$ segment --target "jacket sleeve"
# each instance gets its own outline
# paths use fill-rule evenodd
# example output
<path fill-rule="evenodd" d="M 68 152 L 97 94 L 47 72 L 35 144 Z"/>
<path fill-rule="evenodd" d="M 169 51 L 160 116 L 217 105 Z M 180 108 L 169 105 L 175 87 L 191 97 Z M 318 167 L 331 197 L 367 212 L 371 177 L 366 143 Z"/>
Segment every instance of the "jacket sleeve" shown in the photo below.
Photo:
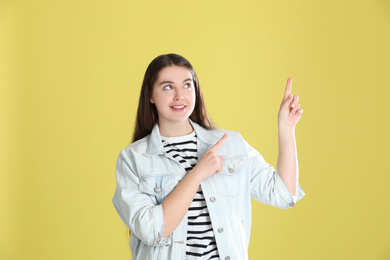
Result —
<path fill-rule="evenodd" d="M 250 183 L 251 197 L 263 203 L 271 205 L 279 208 L 286 209 L 295 206 L 294 200 L 280 176 L 278 172 L 274 169 L 272 165 L 268 164 L 260 154 L 260 153 L 244 141 L 246 145 L 247 152 L 248 152 L 251 174 L 250 178 Z M 298 188 L 296 201 L 298 201 L 306 195 L 298 183 Z"/>
<path fill-rule="evenodd" d="M 163 239 L 164 218 L 162 205 L 156 203 L 150 195 L 139 191 L 139 178 L 132 169 L 133 164 L 131 155 L 127 150 L 122 150 L 118 157 L 116 167 L 116 180 L 117 186 L 112 201 L 117 212 L 124 223 L 131 231 L 133 235 L 140 239 L 144 244 L 158 246 L 171 244 L 171 236 Z"/>

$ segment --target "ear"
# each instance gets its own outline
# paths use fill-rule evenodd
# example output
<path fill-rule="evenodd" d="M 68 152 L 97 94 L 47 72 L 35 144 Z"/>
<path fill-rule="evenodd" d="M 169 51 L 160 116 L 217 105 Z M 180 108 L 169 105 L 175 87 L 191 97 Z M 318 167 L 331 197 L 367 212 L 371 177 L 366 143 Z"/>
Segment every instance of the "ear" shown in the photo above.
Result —
<path fill-rule="evenodd" d="M 153 97 L 150 98 L 150 103 L 154 104 L 155 103 Z"/>

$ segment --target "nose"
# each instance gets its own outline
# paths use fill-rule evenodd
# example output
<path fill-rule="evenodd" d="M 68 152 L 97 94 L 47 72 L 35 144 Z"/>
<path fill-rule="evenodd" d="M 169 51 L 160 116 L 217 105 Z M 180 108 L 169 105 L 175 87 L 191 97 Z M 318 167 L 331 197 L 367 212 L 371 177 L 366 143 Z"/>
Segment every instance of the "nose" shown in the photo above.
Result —
<path fill-rule="evenodd" d="M 174 99 L 176 101 L 183 100 L 184 98 L 182 94 L 181 90 L 177 89 L 175 92 Z"/>

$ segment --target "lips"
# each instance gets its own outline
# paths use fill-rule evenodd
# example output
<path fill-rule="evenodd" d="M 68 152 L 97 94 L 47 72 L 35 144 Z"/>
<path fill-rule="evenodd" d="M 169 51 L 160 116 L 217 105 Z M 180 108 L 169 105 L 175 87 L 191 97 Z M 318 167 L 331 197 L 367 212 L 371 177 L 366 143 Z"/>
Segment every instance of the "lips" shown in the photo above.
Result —
<path fill-rule="evenodd" d="M 174 106 L 169 106 L 175 111 L 180 111 L 184 110 L 187 106 L 188 105 L 176 105 Z"/>

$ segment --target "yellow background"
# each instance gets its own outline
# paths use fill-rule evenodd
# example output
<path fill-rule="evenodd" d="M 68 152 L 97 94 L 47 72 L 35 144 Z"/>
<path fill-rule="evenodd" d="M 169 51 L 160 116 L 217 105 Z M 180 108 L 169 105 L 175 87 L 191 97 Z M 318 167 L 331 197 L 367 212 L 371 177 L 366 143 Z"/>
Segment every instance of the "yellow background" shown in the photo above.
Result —
<path fill-rule="evenodd" d="M 0 157 L 0 259 L 130 259 L 125 228 L 111 203 L 115 185 L 115 163 L 120 150 L 128 145 L 133 132 L 136 109 L 143 74 L 150 61 L 159 54 L 175 52 L 189 59 L 197 71 L 210 114 L 219 127 L 238 131 L 274 166 L 277 159 L 277 115 L 287 77 L 293 77 L 293 93 L 299 95 L 304 112 L 296 130 L 300 168 L 300 182 L 307 195 L 297 206 L 287 211 L 253 202 L 253 225 L 249 251 L 250 259 L 390 259 L 389 133 L 390 63 L 390 2 L 385 0 L 269 1 L 118 1 L 87 0 L 57 1 L 42 0 L 21 1 L 2 0 L 0 4 Z"/>

